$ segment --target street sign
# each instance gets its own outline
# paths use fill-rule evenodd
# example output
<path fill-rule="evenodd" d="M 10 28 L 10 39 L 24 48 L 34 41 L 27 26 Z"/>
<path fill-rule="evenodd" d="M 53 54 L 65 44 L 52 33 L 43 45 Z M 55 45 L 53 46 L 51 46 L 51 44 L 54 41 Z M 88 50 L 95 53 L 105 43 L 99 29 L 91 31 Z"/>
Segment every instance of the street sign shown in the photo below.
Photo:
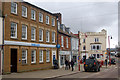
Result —
<path fill-rule="evenodd" d="M 60 45 L 58 44 L 55 46 L 58 48 L 60 48 Z"/>

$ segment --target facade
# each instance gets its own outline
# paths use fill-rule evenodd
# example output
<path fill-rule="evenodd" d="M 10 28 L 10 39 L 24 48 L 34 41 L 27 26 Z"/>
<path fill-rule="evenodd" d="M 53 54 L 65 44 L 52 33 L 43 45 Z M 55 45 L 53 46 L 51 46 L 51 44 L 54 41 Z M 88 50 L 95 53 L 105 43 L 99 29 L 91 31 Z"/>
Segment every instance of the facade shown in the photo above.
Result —
<path fill-rule="evenodd" d="M 4 25 L 5 23 L 4 30 L 4 50 L 3 69 L 3 73 L 20 72 L 35 70 L 50 68 L 52 68 L 54 59 L 57 59 L 57 47 L 56 49 L 57 41 L 57 20 L 55 15 L 51 13 L 38 7 L 27 2 L 4 2 L 2 3 L 3 15 L 5 16 L 4 20 L 5 18 Z"/>
<path fill-rule="evenodd" d="M 59 66 L 60 68 L 65 66 L 65 60 L 71 61 L 71 36 L 69 31 L 69 27 L 67 31 L 67 29 L 64 24 L 61 24 L 60 29 L 58 31 L 58 44 L 60 44 L 61 48 L 60 46 L 59 52 L 59 56 L 58 54 L 59 58 Z"/>
<path fill-rule="evenodd" d="M 71 55 L 73 59 L 73 60 L 77 65 L 78 61 L 78 43 L 79 45 L 78 40 L 79 42 L 78 36 L 77 36 L 73 34 L 71 34 Z"/>
<path fill-rule="evenodd" d="M 85 54 L 87 59 L 89 56 L 94 56 L 99 60 L 105 60 L 106 56 L 105 54 L 106 50 L 106 45 L 107 31 L 103 29 L 103 30 L 100 31 L 102 32 L 88 32 L 84 33 L 80 32 L 80 45 L 81 43 L 80 48 L 81 57 L 82 59 L 84 55 L 85 57 Z"/>

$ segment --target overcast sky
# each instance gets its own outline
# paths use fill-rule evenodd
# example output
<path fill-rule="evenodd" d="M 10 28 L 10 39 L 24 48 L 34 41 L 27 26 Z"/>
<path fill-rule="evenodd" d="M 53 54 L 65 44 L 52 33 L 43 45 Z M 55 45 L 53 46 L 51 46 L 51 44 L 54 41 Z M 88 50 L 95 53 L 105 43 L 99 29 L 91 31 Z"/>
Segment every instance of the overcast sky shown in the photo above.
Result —
<path fill-rule="evenodd" d="M 94 2 L 90 2 L 90 0 L 88 0 L 85 2 L 81 2 L 74 0 L 76 1 L 71 0 L 70 2 L 65 2 L 64 0 L 62 1 L 58 1 L 58 0 L 53 2 L 51 1 L 47 2 L 49 1 L 44 2 L 29 0 L 24 0 L 26 1 L 36 5 L 39 7 L 44 9 L 53 13 L 59 13 L 59 11 L 62 15 L 62 23 L 66 25 L 67 27 L 71 27 L 70 28 L 73 33 L 77 33 L 79 31 L 77 30 L 84 32 L 98 32 L 102 30 L 102 29 L 106 29 L 107 31 L 107 35 L 110 35 L 114 38 L 110 40 L 111 42 L 111 47 L 116 47 L 114 46 L 118 44 L 118 3 L 116 2 L 109 2 L 102 0 L 102 2 L 96 2 L 92 0 Z"/>

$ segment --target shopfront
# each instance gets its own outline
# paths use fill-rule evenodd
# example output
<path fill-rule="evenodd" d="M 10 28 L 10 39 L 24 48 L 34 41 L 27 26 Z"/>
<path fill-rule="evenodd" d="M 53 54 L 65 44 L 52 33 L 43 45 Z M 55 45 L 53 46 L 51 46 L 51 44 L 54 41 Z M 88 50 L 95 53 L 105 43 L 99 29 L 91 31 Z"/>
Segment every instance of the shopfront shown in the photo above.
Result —
<path fill-rule="evenodd" d="M 65 60 L 71 61 L 71 55 L 70 51 L 59 51 L 59 66 L 60 68 L 65 67 Z"/>

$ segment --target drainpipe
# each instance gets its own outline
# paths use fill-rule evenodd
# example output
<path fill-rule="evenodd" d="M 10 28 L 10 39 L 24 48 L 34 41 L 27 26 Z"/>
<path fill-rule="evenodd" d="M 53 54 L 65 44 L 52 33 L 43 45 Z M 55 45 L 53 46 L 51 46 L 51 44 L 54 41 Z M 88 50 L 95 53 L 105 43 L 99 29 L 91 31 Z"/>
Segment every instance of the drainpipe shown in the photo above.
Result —
<path fill-rule="evenodd" d="M 3 52 L 2 55 L 2 74 L 4 70 L 4 20 L 5 16 L 1 16 L 3 17 L 3 37 L 2 44 L 3 42 L 2 47 Z"/>
<path fill-rule="evenodd" d="M 73 59 L 72 48 L 72 35 L 70 40 L 71 42 L 71 60 L 70 61 Z"/>

